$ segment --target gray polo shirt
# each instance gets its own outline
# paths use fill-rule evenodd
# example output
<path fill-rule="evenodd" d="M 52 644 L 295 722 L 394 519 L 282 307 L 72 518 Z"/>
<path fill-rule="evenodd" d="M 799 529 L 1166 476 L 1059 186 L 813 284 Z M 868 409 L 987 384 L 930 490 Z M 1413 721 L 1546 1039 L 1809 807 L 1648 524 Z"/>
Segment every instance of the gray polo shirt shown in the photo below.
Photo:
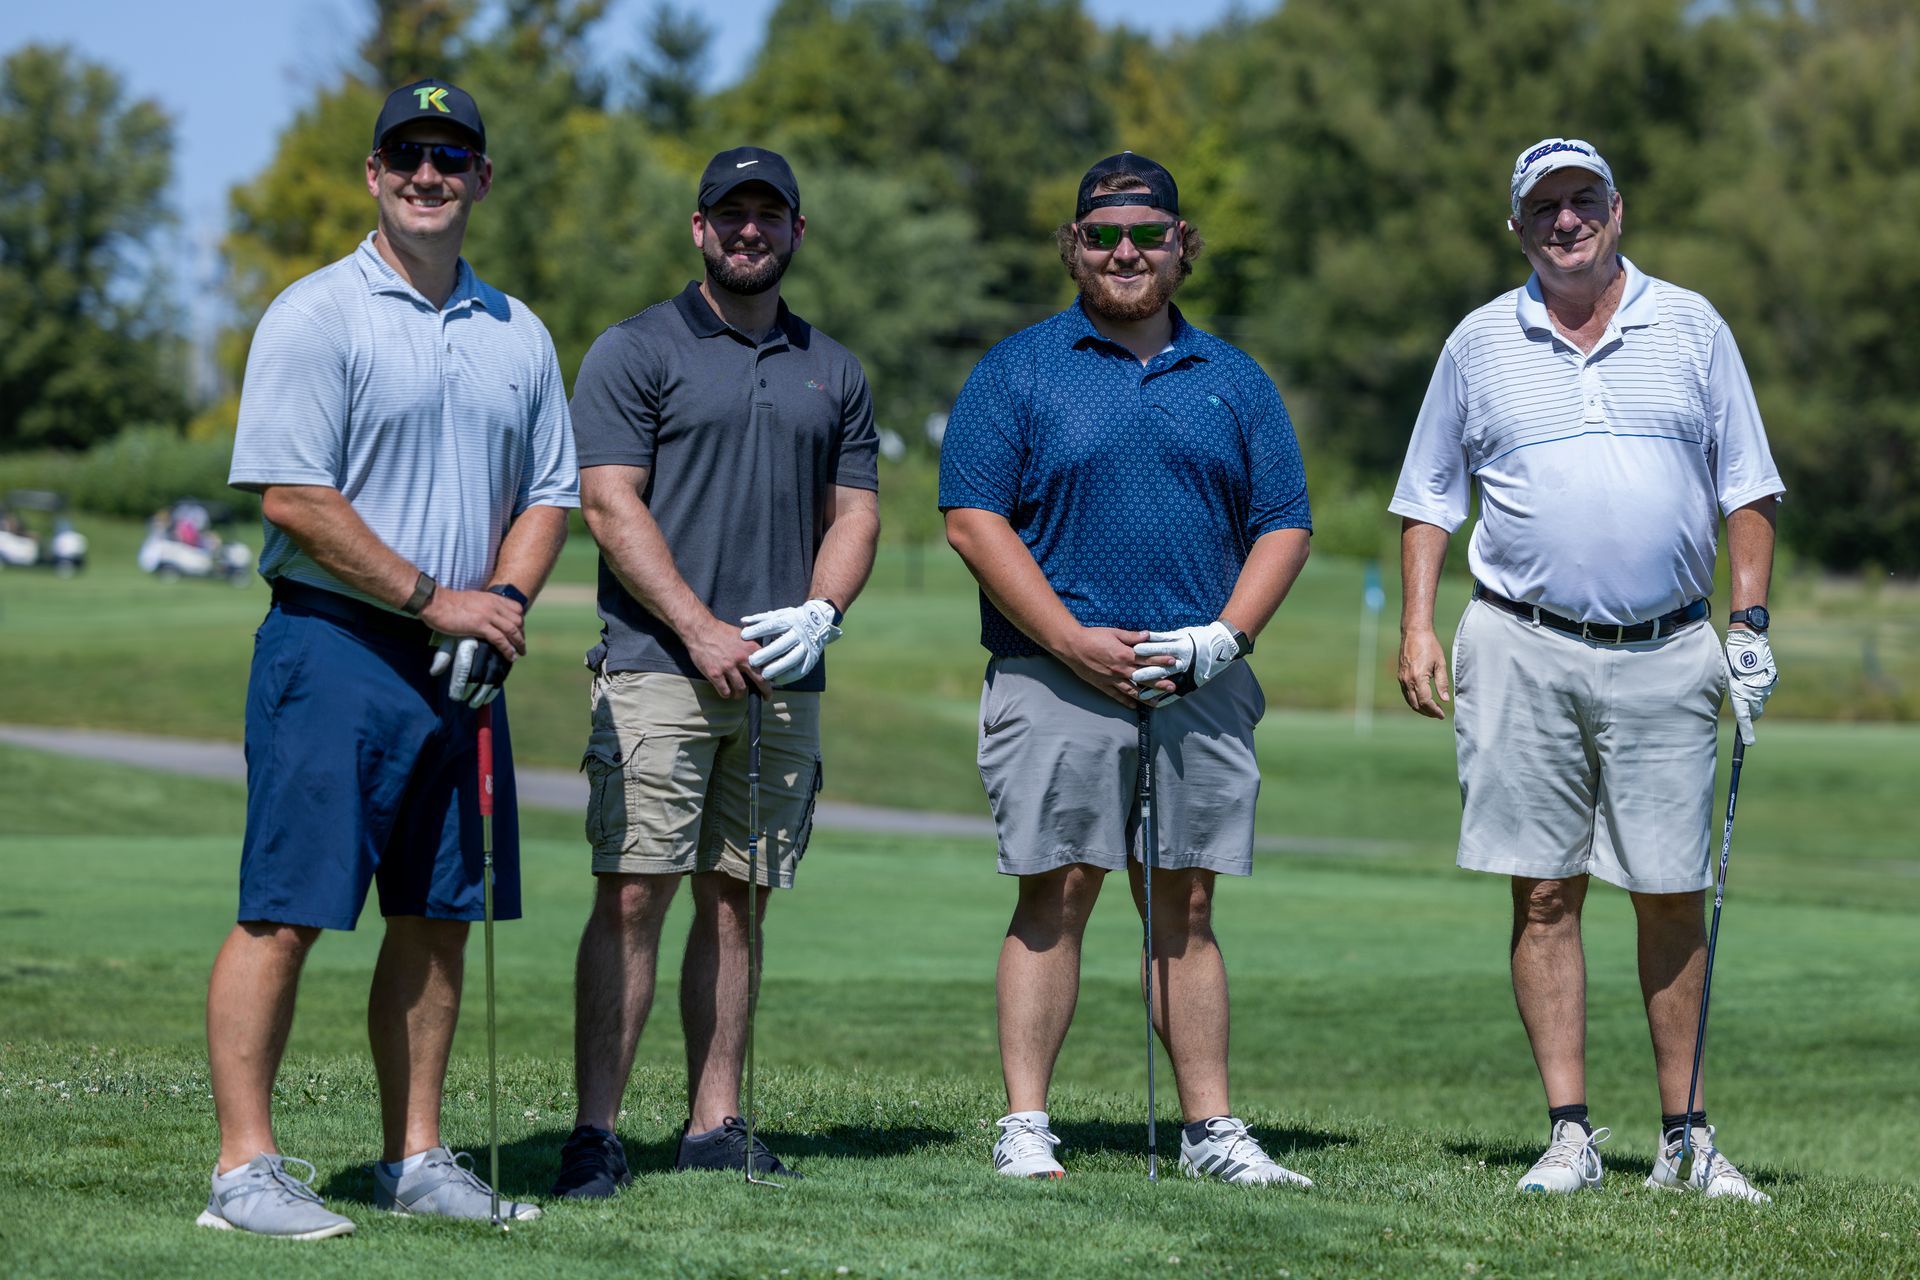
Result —
<path fill-rule="evenodd" d="M 877 490 L 877 439 L 867 381 L 853 354 L 781 305 L 774 330 L 759 342 L 721 321 L 693 282 L 677 296 L 609 328 L 593 343 L 576 378 L 571 409 L 579 466 L 620 465 L 651 468 L 643 496 L 686 583 L 718 618 L 730 620 L 806 601 L 833 486 Z M 587 654 L 588 665 L 609 671 L 663 671 L 703 678 L 676 634 L 625 590 L 601 556 L 598 599 L 603 641 Z M 825 661 L 791 688 L 804 691 L 824 689 Z"/>

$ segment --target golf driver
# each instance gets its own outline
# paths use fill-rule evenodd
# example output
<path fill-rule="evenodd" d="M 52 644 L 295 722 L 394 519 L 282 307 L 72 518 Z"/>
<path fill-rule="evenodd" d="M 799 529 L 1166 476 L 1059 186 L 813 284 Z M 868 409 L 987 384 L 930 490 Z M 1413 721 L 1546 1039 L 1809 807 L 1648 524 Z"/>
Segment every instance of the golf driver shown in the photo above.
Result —
<path fill-rule="evenodd" d="M 1143 704 L 1138 710 L 1138 755 L 1137 784 L 1142 848 L 1143 918 L 1143 944 L 1145 960 L 1144 994 L 1146 1014 L 1147 1137 L 1150 1181 L 1157 1181 L 1156 1105 L 1155 1089 L 1156 1051 L 1152 1020 L 1154 981 L 1152 903 L 1152 874 L 1155 863 L 1157 840 L 1153 811 L 1153 749 L 1152 708 Z"/>
<path fill-rule="evenodd" d="M 759 692 L 750 688 L 747 694 L 748 750 L 748 821 L 747 844 L 748 896 L 749 986 L 745 1053 L 746 1087 L 745 1123 L 746 1131 L 745 1179 L 750 1184 L 783 1189 L 783 1185 L 756 1175 L 754 1135 L 755 1118 L 755 1077 L 754 1026 L 757 1003 L 756 977 L 759 971 L 759 928 L 757 902 L 758 856 L 760 831 L 759 798 L 762 712 L 762 701 Z"/>
<path fill-rule="evenodd" d="M 1736 736 L 1733 747 L 1729 788 L 1718 872 L 1715 883 L 1715 896 L 1706 956 L 1699 1016 L 1689 1086 L 1687 1114 L 1693 1113 L 1700 1076 L 1707 1030 L 1709 1000 L 1718 929 L 1724 895 L 1737 797 L 1746 743 Z M 1693 1125 L 1689 1122 L 1683 1126 L 1683 1141 L 1678 1175 L 1683 1183 L 1691 1176 L 1694 1153 L 1692 1142 Z"/>
<path fill-rule="evenodd" d="M 505 1234 L 509 1229 L 500 1212 L 498 1102 L 496 1049 L 493 832 L 494 792 L 492 708 L 490 704 L 479 707 L 477 736 L 479 784 L 478 803 L 482 828 L 483 858 L 483 918 L 486 1026 L 489 1085 L 489 1157 L 490 1223 Z"/>

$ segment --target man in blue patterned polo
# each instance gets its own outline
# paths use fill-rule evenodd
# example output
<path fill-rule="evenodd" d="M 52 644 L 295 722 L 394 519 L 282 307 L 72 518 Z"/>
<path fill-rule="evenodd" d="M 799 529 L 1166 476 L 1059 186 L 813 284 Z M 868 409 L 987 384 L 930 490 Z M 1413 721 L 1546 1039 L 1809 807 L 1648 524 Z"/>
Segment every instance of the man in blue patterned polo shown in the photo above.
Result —
<path fill-rule="evenodd" d="M 1307 559 L 1311 524 L 1301 457 L 1287 412 L 1272 382 L 1248 355 L 1187 323 L 1171 300 L 1203 247 L 1198 231 L 1181 218 L 1176 181 L 1161 165 L 1129 151 L 1098 162 L 1080 182 L 1074 220 L 1058 230 L 1059 251 L 1080 292 L 1068 310 L 1000 342 L 974 369 L 953 409 L 943 444 L 940 495 L 949 540 L 981 584 L 982 642 L 990 653 L 980 708 L 979 765 L 998 829 L 999 871 L 1019 878 L 1018 899 L 1000 955 L 998 1025 L 1008 1107 L 994 1151 L 995 1170 L 1008 1176 L 1063 1177 L 1045 1098 L 1077 998 L 1081 939 L 1107 872 L 1125 867 L 1137 909 L 1144 909 L 1135 788 L 1140 707 L 1153 707 L 1156 841 L 1152 866 L 1153 1024 L 1174 1065 L 1183 1119 L 1182 1169 L 1229 1182 L 1312 1185 L 1269 1158 L 1228 1105 L 1228 981 L 1210 923 L 1215 876 L 1250 874 L 1258 773 L 1252 734 L 1265 700 L 1245 657 Z"/>
<path fill-rule="evenodd" d="M 515 794 L 502 681 L 525 646 L 525 617 L 566 538 L 566 510 L 579 504 L 565 389 L 548 331 L 524 304 L 478 279 L 460 253 L 468 218 L 493 181 L 484 126 L 473 98 L 447 82 L 426 79 L 393 91 L 377 119 L 364 169 L 377 227 L 352 253 L 287 287 L 252 336 L 229 482 L 260 493 L 267 533 L 259 565 L 274 601 L 257 634 L 245 711 L 248 801 L 237 918 L 215 961 L 207 1005 L 208 1060 L 221 1143 L 202 1226 L 302 1240 L 349 1234 L 354 1223 L 331 1211 L 274 1137 L 270 1103 L 304 960 L 324 929 L 352 930 L 373 885 L 386 925 L 369 997 L 368 1026 L 381 1099 L 384 1155 L 374 1168 L 376 1206 L 397 1213 L 487 1219 L 491 1191 L 441 1143 L 440 1098 L 459 1007 L 468 922 L 484 917 L 476 708 L 493 704 L 498 918 L 519 917 Z M 501 1216 L 525 1221 L 540 1210 L 502 1199 Z"/>

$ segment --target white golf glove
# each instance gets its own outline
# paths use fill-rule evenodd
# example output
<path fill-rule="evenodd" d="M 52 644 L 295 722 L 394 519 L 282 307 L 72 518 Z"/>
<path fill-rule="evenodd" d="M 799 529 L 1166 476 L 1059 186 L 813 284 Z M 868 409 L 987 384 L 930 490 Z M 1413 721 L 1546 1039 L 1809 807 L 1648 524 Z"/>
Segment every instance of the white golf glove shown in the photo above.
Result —
<path fill-rule="evenodd" d="M 782 686 L 803 678 L 817 665 L 827 644 L 840 637 L 842 629 L 834 623 L 835 605 L 824 599 L 811 599 L 799 606 L 778 609 L 747 616 L 740 636 L 745 640 L 762 642 L 763 647 L 749 658 L 749 664 L 772 684 Z"/>
<path fill-rule="evenodd" d="M 1730 673 L 1730 693 L 1738 729 L 1743 743 L 1750 745 L 1755 741 L 1753 722 L 1762 717 L 1767 700 L 1779 680 L 1767 635 L 1749 630 L 1729 630 L 1725 640 L 1725 651 Z"/>
<path fill-rule="evenodd" d="M 509 666 L 489 644 L 474 637 L 446 636 L 434 633 L 436 651 L 428 672 L 433 677 L 449 672 L 449 698 L 477 709 L 492 701 L 499 693 Z"/>
<path fill-rule="evenodd" d="M 1131 680 L 1143 690 L 1139 695 L 1141 701 L 1150 706 L 1158 706 L 1176 699 L 1208 682 L 1241 656 L 1235 632 L 1225 621 L 1217 620 L 1209 624 L 1170 631 L 1150 631 L 1148 640 L 1134 645 L 1135 658 L 1143 662 L 1156 657 L 1172 657 L 1173 665 L 1144 665 L 1132 673 Z M 1163 679 L 1173 679 L 1177 687 L 1173 692 L 1152 688 L 1153 683 Z"/>

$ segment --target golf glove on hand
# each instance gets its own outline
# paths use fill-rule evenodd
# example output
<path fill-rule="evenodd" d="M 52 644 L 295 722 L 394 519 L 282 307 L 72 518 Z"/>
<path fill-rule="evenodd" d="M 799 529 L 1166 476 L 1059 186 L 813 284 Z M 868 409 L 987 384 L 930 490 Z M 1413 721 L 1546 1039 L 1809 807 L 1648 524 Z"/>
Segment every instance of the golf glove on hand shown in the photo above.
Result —
<path fill-rule="evenodd" d="M 1738 729 L 1743 743 L 1750 745 L 1755 741 L 1753 722 L 1763 716 L 1765 703 L 1777 684 L 1777 670 L 1767 635 L 1747 630 L 1731 630 L 1726 634 L 1725 651 L 1730 673 L 1730 693 Z"/>
<path fill-rule="evenodd" d="M 1217 620 L 1209 624 L 1170 631 L 1150 631 L 1148 640 L 1134 645 L 1135 658 L 1143 662 L 1154 657 L 1166 656 L 1174 659 L 1172 666 L 1144 665 L 1132 673 L 1131 680 L 1143 690 L 1138 696 L 1147 706 L 1158 706 L 1177 699 L 1209 681 L 1241 656 L 1235 632 L 1225 621 Z M 1177 690 L 1170 692 L 1150 687 L 1158 680 L 1173 679 Z"/>
<path fill-rule="evenodd" d="M 429 670 L 430 677 L 449 673 L 449 698 L 477 709 L 486 705 L 497 697 L 512 665 L 489 643 L 474 637 L 445 636 L 435 633 L 433 641 L 437 650 Z M 486 589 L 519 603 L 524 614 L 528 602 L 524 595 L 506 583 Z"/>
<path fill-rule="evenodd" d="M 782 686 L 801 679 L 817 665 L 827 644 L 840 637 L 842 629 L 834 623 L 835 605 L 824 599 L 811 599 L 799 606 L 772 610 L 744 617 L 741 638 L 761 642 L 763 646 L 749 658 L 749 664 L 772 684 Z"/>

